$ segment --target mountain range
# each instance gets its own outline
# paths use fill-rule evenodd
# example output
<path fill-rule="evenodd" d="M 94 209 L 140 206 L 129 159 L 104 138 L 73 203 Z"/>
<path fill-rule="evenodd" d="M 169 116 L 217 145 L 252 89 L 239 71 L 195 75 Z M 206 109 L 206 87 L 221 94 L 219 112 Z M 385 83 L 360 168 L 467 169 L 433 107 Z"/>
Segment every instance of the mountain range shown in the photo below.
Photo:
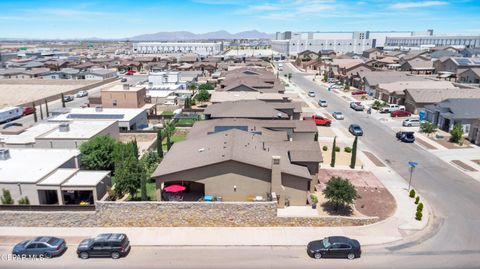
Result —
<path fill-rule="evenodd" d="M 198 34 L 186 31 L 163 32 L 159 32 L 151 34 L 138 35 L 127 39 L 134 41 L 167 41 L 190 40 L 197 40 L 220 39 L 269 39 L 273 37 L 273 34 L 269 34 L 264 32 L 260 32 L 256 30 L 245 31 L 236 33 L 230 33 L 223 30 L 218 31 Z"/>

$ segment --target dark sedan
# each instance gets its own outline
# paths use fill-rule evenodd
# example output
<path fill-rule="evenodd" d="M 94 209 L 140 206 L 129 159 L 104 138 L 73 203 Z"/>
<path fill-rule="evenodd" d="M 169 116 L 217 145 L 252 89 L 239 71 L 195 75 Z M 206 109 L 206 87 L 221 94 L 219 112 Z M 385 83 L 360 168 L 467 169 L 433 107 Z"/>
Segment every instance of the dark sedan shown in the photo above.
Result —
<path fill-rule="evenodd" d="M 361 249 L 360 244 L 357 240 L 346 237 L 340 236 L 333 236 L 331 237 L 327 237 L 322 240 L 318 240 L 310 242 L 307 246 L 307 254 L 312 258 L 318 259 L 325 258 L 347 258 L 351 260 L 357 258 L 361 257 Z"/>
<path fill-rule="evenodd" d="M 38 237 L 32 240 L 26 240 L 21 242 L 14 246 L 12 253 L 14 255 L 21 255 L 41 257 L 49 258 L 61 255 L 67 248 L 66 243 L 64 239 L 48 236 L 41 236 L 43 237 Z"/>
<path fill-rule="evenodd" d="M 363 131 L 361 127 L 357 124 L 351 124 L 349 127 L 349 131 L 352 135 L 357 136 L 363 136 Z"/>
<path fill-rule="evenodd" d="M 410 132 L 400 131 L 396 133 L 396 138 L 401 141 L 407 143 L 413 143 L 415 140 L 414 132 Z"/>

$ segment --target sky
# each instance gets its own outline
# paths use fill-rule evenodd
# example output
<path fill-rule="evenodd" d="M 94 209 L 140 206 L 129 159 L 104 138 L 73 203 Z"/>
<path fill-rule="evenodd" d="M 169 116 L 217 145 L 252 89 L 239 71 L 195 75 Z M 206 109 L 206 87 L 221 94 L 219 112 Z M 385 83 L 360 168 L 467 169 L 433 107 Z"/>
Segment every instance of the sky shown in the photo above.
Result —
<path fill-rule="evenodd" d="M 449 34 L 480 35 L 480 0 L 438 0 L 434 1 L 416 0 L 395 1 L 383 0 L 364 1 L 334 0 L 273 0 L 269 1 L 253 0 L 172 0 L 168 1 L 162 0 L 89 0 L 85 1 L 57 0 L 0 0 L 0 37 L 5 38 L 121 38 L 166 31 L 189 31 L 195 33 L 202 33 L 223 30 L 233 33 L 250 30 L 272 33 L 279 31 L 384 31 L 388 30 L 409 31 L 423 31 L 434 28 L 434 33 Z"/>

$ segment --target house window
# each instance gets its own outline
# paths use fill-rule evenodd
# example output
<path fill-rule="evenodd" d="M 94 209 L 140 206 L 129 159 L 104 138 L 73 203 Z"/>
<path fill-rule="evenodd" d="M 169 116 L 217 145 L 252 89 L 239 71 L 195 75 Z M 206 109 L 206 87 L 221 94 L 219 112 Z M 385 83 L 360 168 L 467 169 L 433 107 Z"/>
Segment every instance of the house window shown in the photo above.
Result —
<path fill-rule="evenodd" d="M 112 100 L 112 106 L 115 107 L 117 106 L 117 100 Z"/>

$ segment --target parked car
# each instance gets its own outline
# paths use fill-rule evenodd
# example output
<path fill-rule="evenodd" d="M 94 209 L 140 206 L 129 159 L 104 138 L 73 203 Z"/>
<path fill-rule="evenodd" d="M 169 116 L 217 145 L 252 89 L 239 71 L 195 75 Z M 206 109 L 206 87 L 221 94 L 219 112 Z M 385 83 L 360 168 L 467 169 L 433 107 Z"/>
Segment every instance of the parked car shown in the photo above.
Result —
<path fill-rule="evenodd" d="M 339 120 L 343 120 L 344 118 L 344 116 L 342 112 L 333 112 L 332 115 L 335 119 Z"/>
<path fill-rule="evenodd" d="M 342 89 L 343 87 L 343 86 L 336 84 L 332 84 L 334 85 L 330 86 L 330 88 L 335 89 Z"/>
<path fill-rule="evenodd" d="M 23 127 L 23 124 L 16 122 L 9 122 L 5 124 L 4 124 L 2 128 L 2 129 L 6 129 L 12 127 Z"/>
<path fill-rule="evenodd" d="M 319 125 L 322 126 L 330 126 L 332 121 L 329 119 L 319 115 L 314 115 L 310 117 L 303 117 L 303 120 L 309 120 L 314 121 L 317 126 Z"/>
<path fill-rule="evenodd" d="M 318 104 L 322 107 L 327 107 L 328 105 L 327 101 L 325 100 L 321 100 L 321 98 L 318 102 Z"/>
<path fill-rule="evenodd" d="M 308 94 L 309 97 L 315 97 L 316 95 L 315 91 L 309 91 Z"/>
<path fill-rule="evenodd" d="M 349 127 L 349 131 L 352 135 L 357 136 L 363 136 L 363 131 L 361 127 L 357 124 L 351 124 Z"/>
<path fill-rule="evenodd" d="M 421 119 L 406 119 L 402 122 L 402 126 L 407 127 L 416 127 L 420 126 L 422 121 L 419 120 Z"/>
<path fill-rule="evenodd" d="M 83 90 L 81 91 L 79 91 L 76 95 L 76 97 L 83 97 L 88 96 L 88 92 Z"/>
<path fill-rule="evenodd" d="M 368 92 L 361 90 L 357 90 L 359 91 L 355 91 L 351 92 L 351 95 L 366 95 L 367 93 Z"/>
<path fill-rule="evenodd" d="M 116 233 L 108 233 L 104 234 L 100 234 L 93 238 L 87 239 L 81 241 L 77 249 L 77 254 L 80 258 L 84 259 L 88 259 L 90 257 L 110 257 L 113 259 L 117 259 L 125 256 L 129 253 L 131 246 L 128 238 L 126 234 Z"/>
<path fill-rule="evenodd" d="M 397 110 L 390 113 L 391 118 L 392 117 L 410 117 L 411 115 L 411 113 L 407 111 L 401 110 Z"/>
<path fill-rule="evenodd" d="M 31 240 L 26 240 L 19 243 L 15 245 L 12 251 L 12 255 L 23 255 L 41 257 L 49 258 L 61 255 L 67 248 L 66 243 L 64 239 L 55 237 L 47 236 L 42 236 Z"/>
<path fill-rule="evenodd" d="M 380 108 L 380 113 L 388 113 L 399 110 L 405 110 L 405 106 L 396 104 L 389 104 L 385 106 Z"/>
<path fill-rule="evenodd" d="M 364 107 L 361 102 L 351 102 L 350 105 L 351 108 L 357 111 L 363 111 L 364 109 Z"/>
<path fill-rule="evenodd" d="M 72 95 L 67 95 L 65 96 L 64 97 L 64 102 L 69 102 L 74 100 L 74 96 Z"/>
<path fill-rule="evenodd" d="M 396 133 L 396 138 L 401 141 L 407 143 L 413 143 L 415 141 L 414 132 L 412 132 L 400 131 Z"/>
<path fill-rule="evenodd" d="M 318 259 L 325 258 L 347 258 L 351 260 L 361 257 L 361 247 L 359 241 L 342 236 L 333 236 L 331 237 L 327 237 L 322 240 L 311 241 L 307 246 L 307 254 L 312 258 Z"/>
<path fill-rule="evenodd" d="M 22 116 L 24 116 L 32 114 L 36 111 L 35 110 L 33 107 L 23 107 L 23 112 Z"/>
<path fill-rule="evenodd" d="M 122 77 L 121 82 L 127 82 L 127 78 L 123 78 Z"/>

